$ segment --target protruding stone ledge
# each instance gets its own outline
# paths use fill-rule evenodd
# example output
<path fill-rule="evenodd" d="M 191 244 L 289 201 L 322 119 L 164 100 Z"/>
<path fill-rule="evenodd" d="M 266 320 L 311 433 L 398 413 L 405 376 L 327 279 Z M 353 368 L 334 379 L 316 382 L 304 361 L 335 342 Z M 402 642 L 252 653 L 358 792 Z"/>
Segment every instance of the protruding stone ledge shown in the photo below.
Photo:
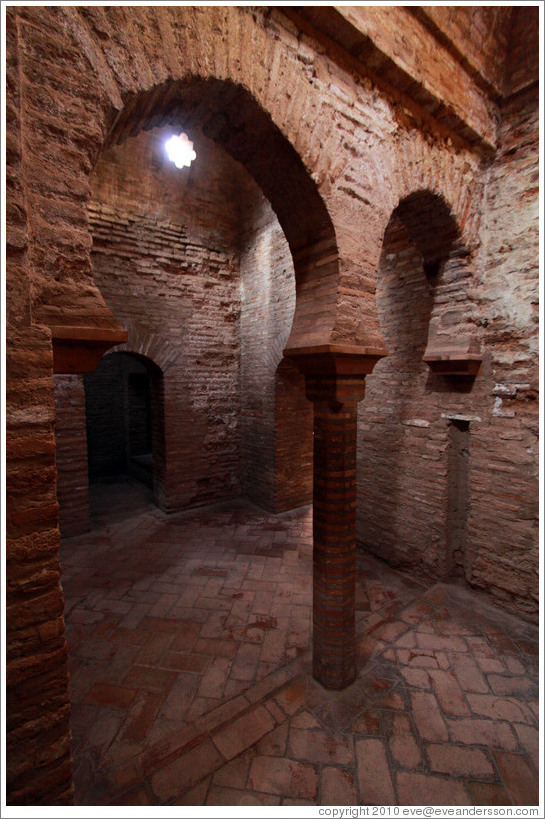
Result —
<path fill-rule="evenodd" d="M 127 341 L 128 335 L 127 331 L 121 328 L 104 328 L 69 326 L 50 326 L 53 349 L 53 370 L 55 374 L 68 374 L 89 373 L 94 371 L 103 355 L 112 347 Z"/>
<path fill-rule="evenodd" d="M 293 359 L 300 369 L 305 375 L 331 377 L 353 377 L 364 376 L 372 372 L 375 365 L 379 360 L 387 355 L 387 351 L 383 348 L 375 348 L 341 344 L 323 344 L 314 346 L 286 348 L 283 355 Z"/>
<path fill-rule="evenodd" d="M 466 353 L 456 354 L 443 353 L 439 354 L 434 354 L 424 355 L 423 359 L 434 373 L 442 375 L 449 375 L 476 376 L 480 369 L 482 361 L 482 354 L 478 353 Z"/>

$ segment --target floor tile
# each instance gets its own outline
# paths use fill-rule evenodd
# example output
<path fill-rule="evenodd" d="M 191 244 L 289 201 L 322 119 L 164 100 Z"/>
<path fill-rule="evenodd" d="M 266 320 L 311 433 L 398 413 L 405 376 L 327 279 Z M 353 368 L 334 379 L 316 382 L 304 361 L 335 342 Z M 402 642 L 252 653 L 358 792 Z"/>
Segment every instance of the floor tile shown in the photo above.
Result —
<path fill-rule="evenodd" d="M 481 595 L 461 587 L 411 577 L 358 550 L 357 613 L 358 680 L 343 692 L 327 691 L 311 677 L 312 515 L 309 506 L 274 517 L 242 501 L 167 516 L 151 505 L 144 489 L 129 482 L 90 489 L 98 505 L 90 535 L 62 541 L 63 583 L 67 597 L 66 623 L 70 674 L 72 744 L 77 805 L 466 805 L 537 804 L 539 699 L 536 628 L 491 606 Z"/>

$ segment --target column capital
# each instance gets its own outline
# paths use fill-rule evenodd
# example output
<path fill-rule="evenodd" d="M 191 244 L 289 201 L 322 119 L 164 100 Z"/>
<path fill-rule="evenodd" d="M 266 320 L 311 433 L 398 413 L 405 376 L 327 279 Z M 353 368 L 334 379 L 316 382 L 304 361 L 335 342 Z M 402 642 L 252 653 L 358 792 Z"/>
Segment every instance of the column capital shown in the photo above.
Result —
<path fill-rule="evenodd" d="M 50 326 L 53 350 L 53 358 L 54 374 L 78 374 L 94 372 L 103 355 L 114 346 L 126 342 L 128 337 L 127 331 L 120 326 L 112 328 L 90 327 Z"/>
<path fill-rule="evenodd" d="M 387 351 L 381 348 L 373 348 L 339 344 L 325 344 L 309 347 L 298 347 L 284 349 L 284 357 L 292 359 L 305 376 L 307 397 L 313 401 L 334 401 L 341 404 L 362 400 L 365 392 L 365 376 L 371 372 L 378 360 L 386 355 Z"/>

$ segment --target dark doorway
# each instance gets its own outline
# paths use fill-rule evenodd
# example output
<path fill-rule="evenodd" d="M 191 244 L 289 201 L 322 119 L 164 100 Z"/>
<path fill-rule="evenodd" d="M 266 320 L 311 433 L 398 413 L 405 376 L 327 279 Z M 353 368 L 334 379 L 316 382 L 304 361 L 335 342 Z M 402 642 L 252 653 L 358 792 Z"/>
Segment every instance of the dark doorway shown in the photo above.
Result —
<path fill-rule="evenodd" d="M 141 356 L 119 352 L 105 356 L 94 373 L 84 376 L 85 387 L 89 480 L 95 482 L 114 479 L 125 476 L 133 477 L 150 487 L 156 496 L 161 473 L 161 452 L 165 449 L 160 444 L 162 436 L 162 379 L 156 365 Z"/>

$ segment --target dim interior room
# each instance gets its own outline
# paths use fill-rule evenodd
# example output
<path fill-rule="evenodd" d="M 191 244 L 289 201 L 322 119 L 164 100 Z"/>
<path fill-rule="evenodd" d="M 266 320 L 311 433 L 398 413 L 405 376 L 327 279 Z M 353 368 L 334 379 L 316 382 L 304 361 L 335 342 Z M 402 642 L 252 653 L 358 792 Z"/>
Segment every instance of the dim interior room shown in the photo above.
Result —
<path fill-rule="evenodd" d="M 284 813 L 326 805 L 398 810 L 400 806 L 535 806 L 540 804 L 539 497 L 539 150 L 541 4 L 421 6 L 227 6 L 11 5 L 4 8 L 6 88 L 6 586 L 5 802 L 7 809 L 84 811 L 100 804 L 149 816 L 176 809 L 272 808 Z"/>

